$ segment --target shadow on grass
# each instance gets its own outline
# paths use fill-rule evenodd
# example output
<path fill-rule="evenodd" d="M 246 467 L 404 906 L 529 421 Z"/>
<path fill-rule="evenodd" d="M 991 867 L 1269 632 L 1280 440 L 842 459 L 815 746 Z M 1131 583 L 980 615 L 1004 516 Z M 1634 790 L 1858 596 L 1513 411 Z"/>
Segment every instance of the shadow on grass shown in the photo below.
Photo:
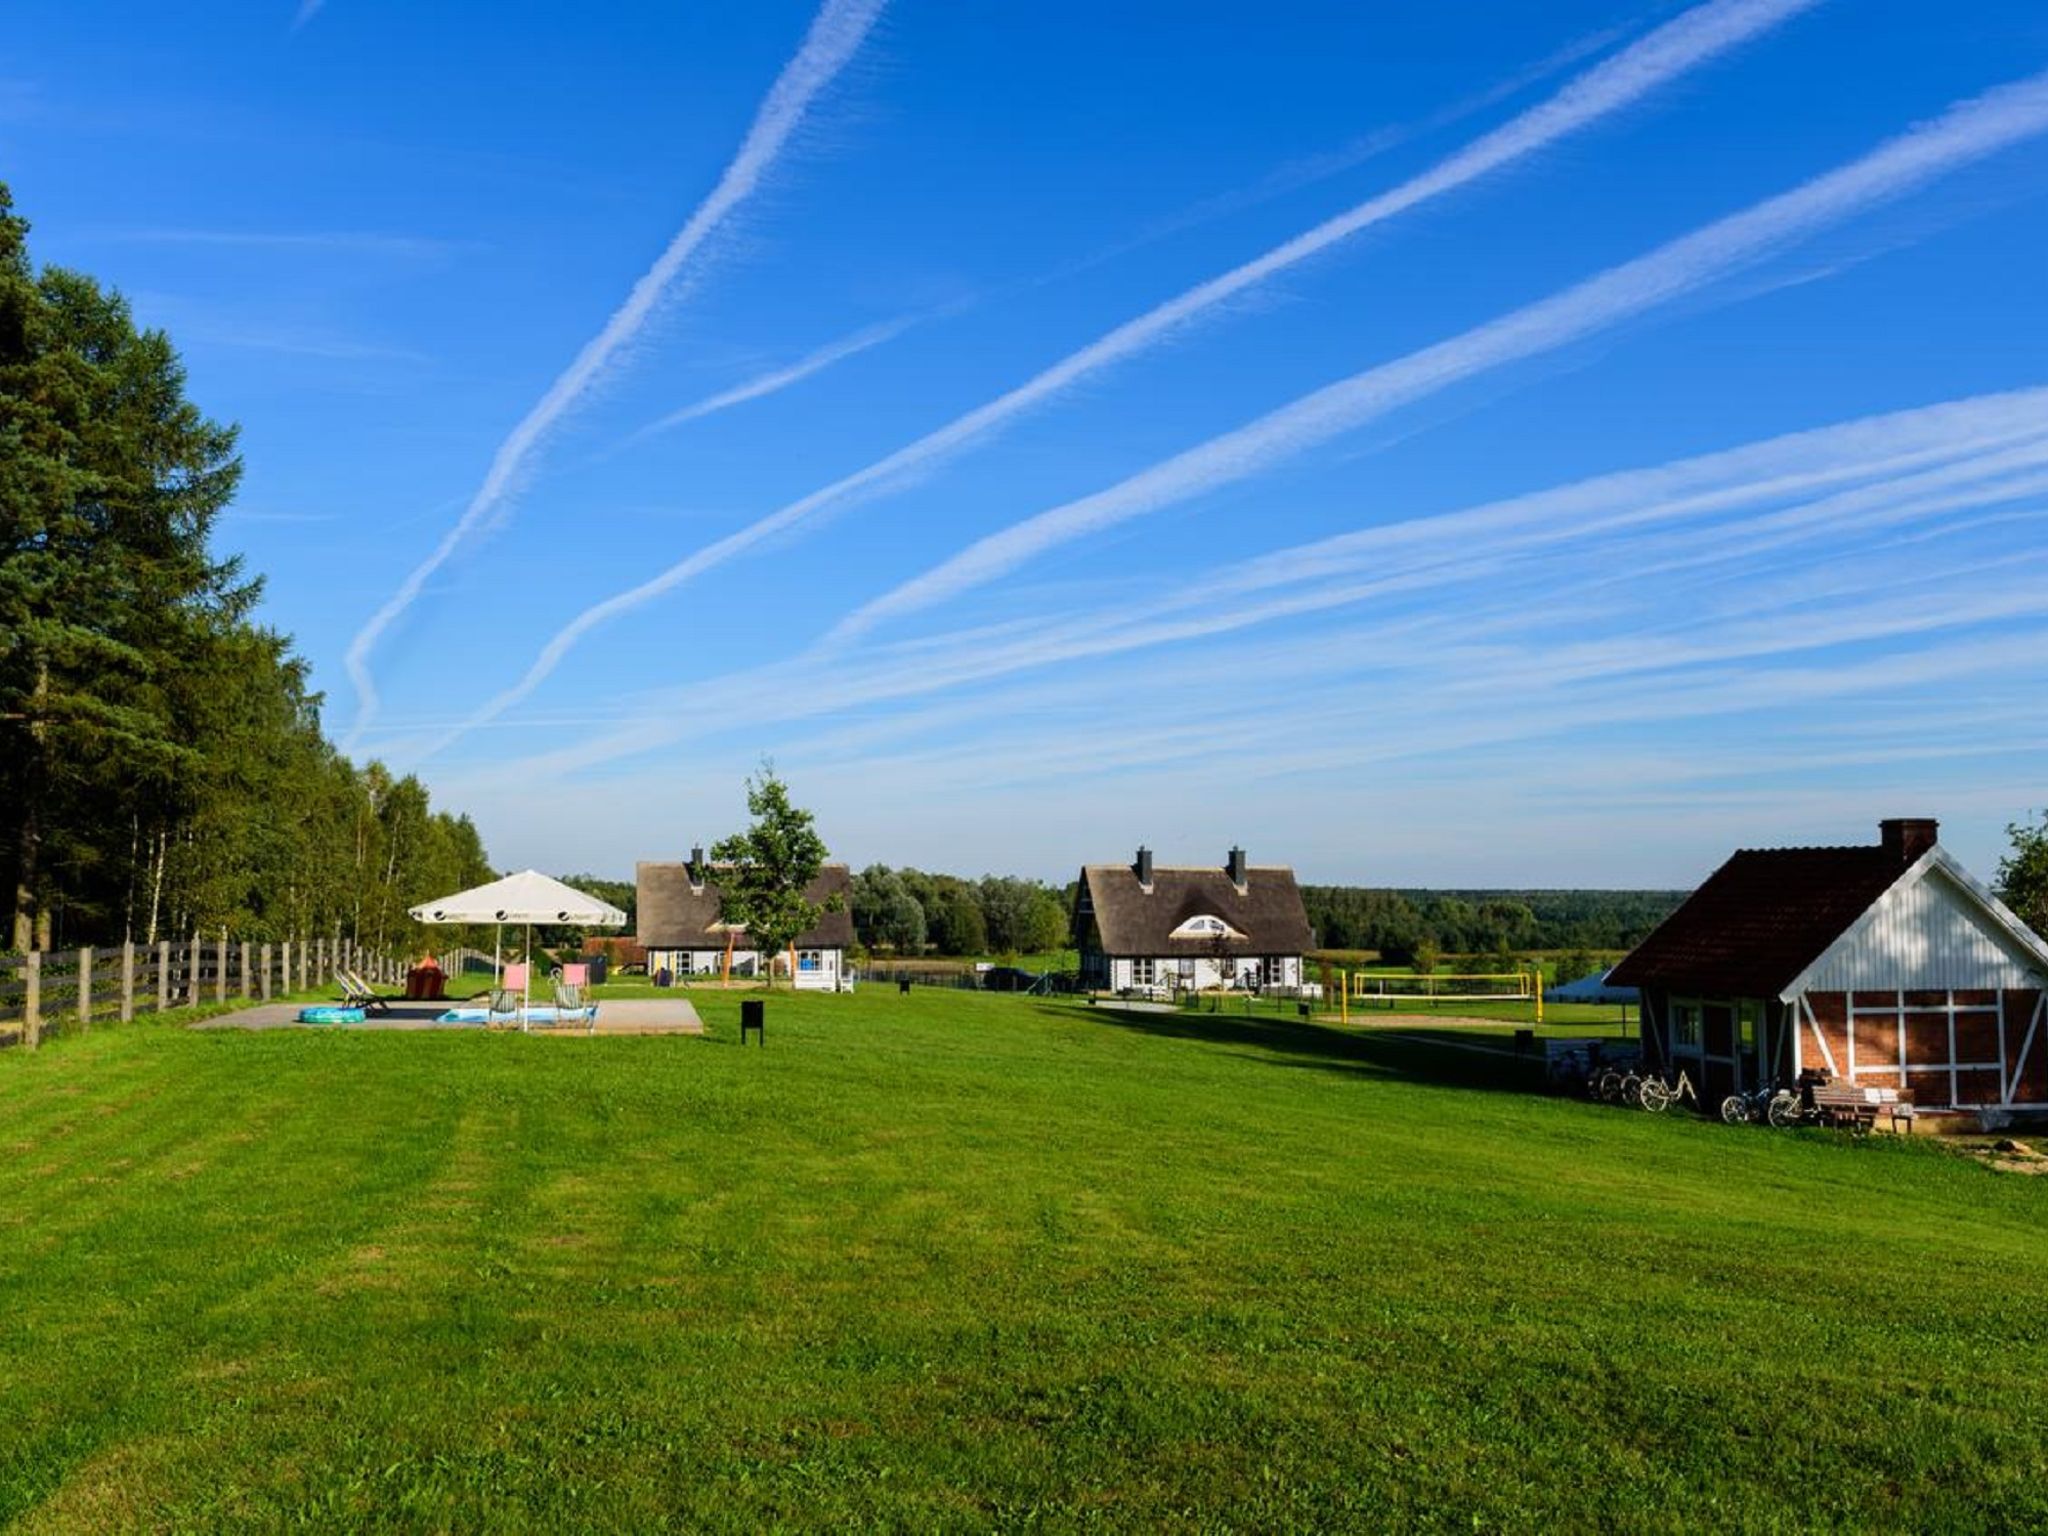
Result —
<path fill-rule="evenodd" d="M 1102 1005 L 1079 1012 L 1090 1021 L 1142 1034 L 1243 1048 L 1232 1053 L 1273 1065 L 1376 1077 L 1396 1077 L 1482 1091 L 1524 1093 L 1542 1091 L 1544 1082 L 1542 1054 L 1517 1055 L 1505 1039 L 1498 1050 L 1465 1030 L 1423 1027 L 1367 1032 L 1284 1018 L 1187 1011 L 1145 1012 Z M 1074 1008 L 1043 1009 L 1069 1019 L 1077 1016 Z"/>

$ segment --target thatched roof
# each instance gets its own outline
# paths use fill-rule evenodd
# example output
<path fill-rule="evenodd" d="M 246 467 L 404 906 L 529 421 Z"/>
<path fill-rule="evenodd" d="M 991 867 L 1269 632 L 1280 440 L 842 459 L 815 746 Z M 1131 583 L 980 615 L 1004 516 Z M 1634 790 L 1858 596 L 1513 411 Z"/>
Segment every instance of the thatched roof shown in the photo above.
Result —
<path fill-rule="evenodd" d="M 1190 918 L 1218 917 L 1243 937 L 1226 940 L 1225 952 L 1238 956 L 1299 955 L 1313 947 L 1312 935 L 1293 870 L 1285 866 L 1250 866 L 1241 890 L 1222 866 L 1155 866 L 1149 892 L 1130 864 L 1085 866 L 1082 872 L 1082 902 L 1092 909 L 1104 953 L 1117 956 L 1205 955 L 1218 953 L 1217 940 L 1210 936 L 1172 937 Z"/>
<path fill-rule="evenodd" d="M 692 883 L 690 866 L 684 862 L 642 862 L 637 865 L 637 939 L 644 947 L 664 949 L 724 949 L 729 932 L 719 926 L 720 898 L 716 878 L 720 865 L 706 865 L 701 885 Z M 816 926 L 796 940 L 798 948 L 849 949 L 855 940 L 850 906 L 851 872 L 845 864 L 827 864 L 805 890 L 806 899 L 821 906 L 836 896 L 841 901 L 837 911 L 827 911 Z M 736 947 L 747 947 L 743 932 Z"/>

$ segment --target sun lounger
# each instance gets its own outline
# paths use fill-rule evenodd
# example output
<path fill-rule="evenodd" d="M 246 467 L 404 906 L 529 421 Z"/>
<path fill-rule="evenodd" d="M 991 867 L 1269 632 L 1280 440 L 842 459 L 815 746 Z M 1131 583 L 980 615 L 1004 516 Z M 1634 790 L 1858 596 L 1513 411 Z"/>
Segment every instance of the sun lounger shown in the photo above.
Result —
<path fill-rule="evenodd" d="M 337 968 L 334 979 L 343 992 L 342 1006 L 363 1009 L 370 1012 L 388 1012 L 388 1003 L 357 973 L 350 970 Z"/>

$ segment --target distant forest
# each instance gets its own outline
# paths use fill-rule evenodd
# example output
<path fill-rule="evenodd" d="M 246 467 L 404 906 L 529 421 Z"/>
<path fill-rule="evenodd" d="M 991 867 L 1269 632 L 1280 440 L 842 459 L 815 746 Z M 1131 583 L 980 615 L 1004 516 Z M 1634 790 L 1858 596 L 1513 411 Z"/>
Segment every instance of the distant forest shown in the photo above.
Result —
<path fill-rule="evenodd" d="M 1344 886 L 1306 886 L 1303 893 L 1308 918 L 1323 948 L 1377 950 L 1388 960 L 1403 964 L 1444 954 L 1506 954 L 1542 950 L 1623 951 L 1633 947 L 1685 899 L 1684 891 L 1626 890 L 1466 890 L 1386 889 Z"/>

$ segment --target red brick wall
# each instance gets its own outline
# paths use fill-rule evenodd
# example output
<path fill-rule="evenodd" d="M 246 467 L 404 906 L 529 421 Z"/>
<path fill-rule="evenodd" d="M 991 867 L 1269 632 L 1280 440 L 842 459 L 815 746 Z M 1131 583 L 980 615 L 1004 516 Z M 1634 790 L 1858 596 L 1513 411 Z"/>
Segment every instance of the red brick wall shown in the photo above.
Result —
<path fill-rule="evenodd" d="M 1941 1106 L 1951 1102 L 1949 1022 L 1944 992 L 1906 992 L 1904 1026 L 1907 1069 L 1903 1082 L 1898 1070 L 1900 1023 L 1895 1011 L 1899 994 L 1874 990 L 1852 994 L 1859 1005 L 1888 1011 L 1854 1018 L 1856 1082 L 1863 1086 L 1906 1087 L 1922 1105 Z M 1806 999 L 1833 1055 L 1837 1071 L 1845 1076 L 1850 1069 L 1849 994 L 1813 992 Z M 1999 1022 L 1994 1013 L 1956 1015 L 1954 1062 L 1997 1063 L 2000 1059 Z M 2032 989 L 2004 992 L 2004 1057 L 2008 1072 L 2017 1067 L 2041 993 Z M 2015 1102 L 2048 1103 L 2048 1026 L 2042 1027 L 2028 1050 L 2021 1079 L 2014 1091 Z M 1996 1065 L 1955 1073 L 1954 1096 L 1958 1104 L 1998 1104 L 2003 1094 Z M 1826 1069 L 1809 1025 L 1801 1033 L 1803 1065 Z M 2000 994 L 1989 990 L 1957 991 L 1958 1005 L 1996 1006 Z"/>

